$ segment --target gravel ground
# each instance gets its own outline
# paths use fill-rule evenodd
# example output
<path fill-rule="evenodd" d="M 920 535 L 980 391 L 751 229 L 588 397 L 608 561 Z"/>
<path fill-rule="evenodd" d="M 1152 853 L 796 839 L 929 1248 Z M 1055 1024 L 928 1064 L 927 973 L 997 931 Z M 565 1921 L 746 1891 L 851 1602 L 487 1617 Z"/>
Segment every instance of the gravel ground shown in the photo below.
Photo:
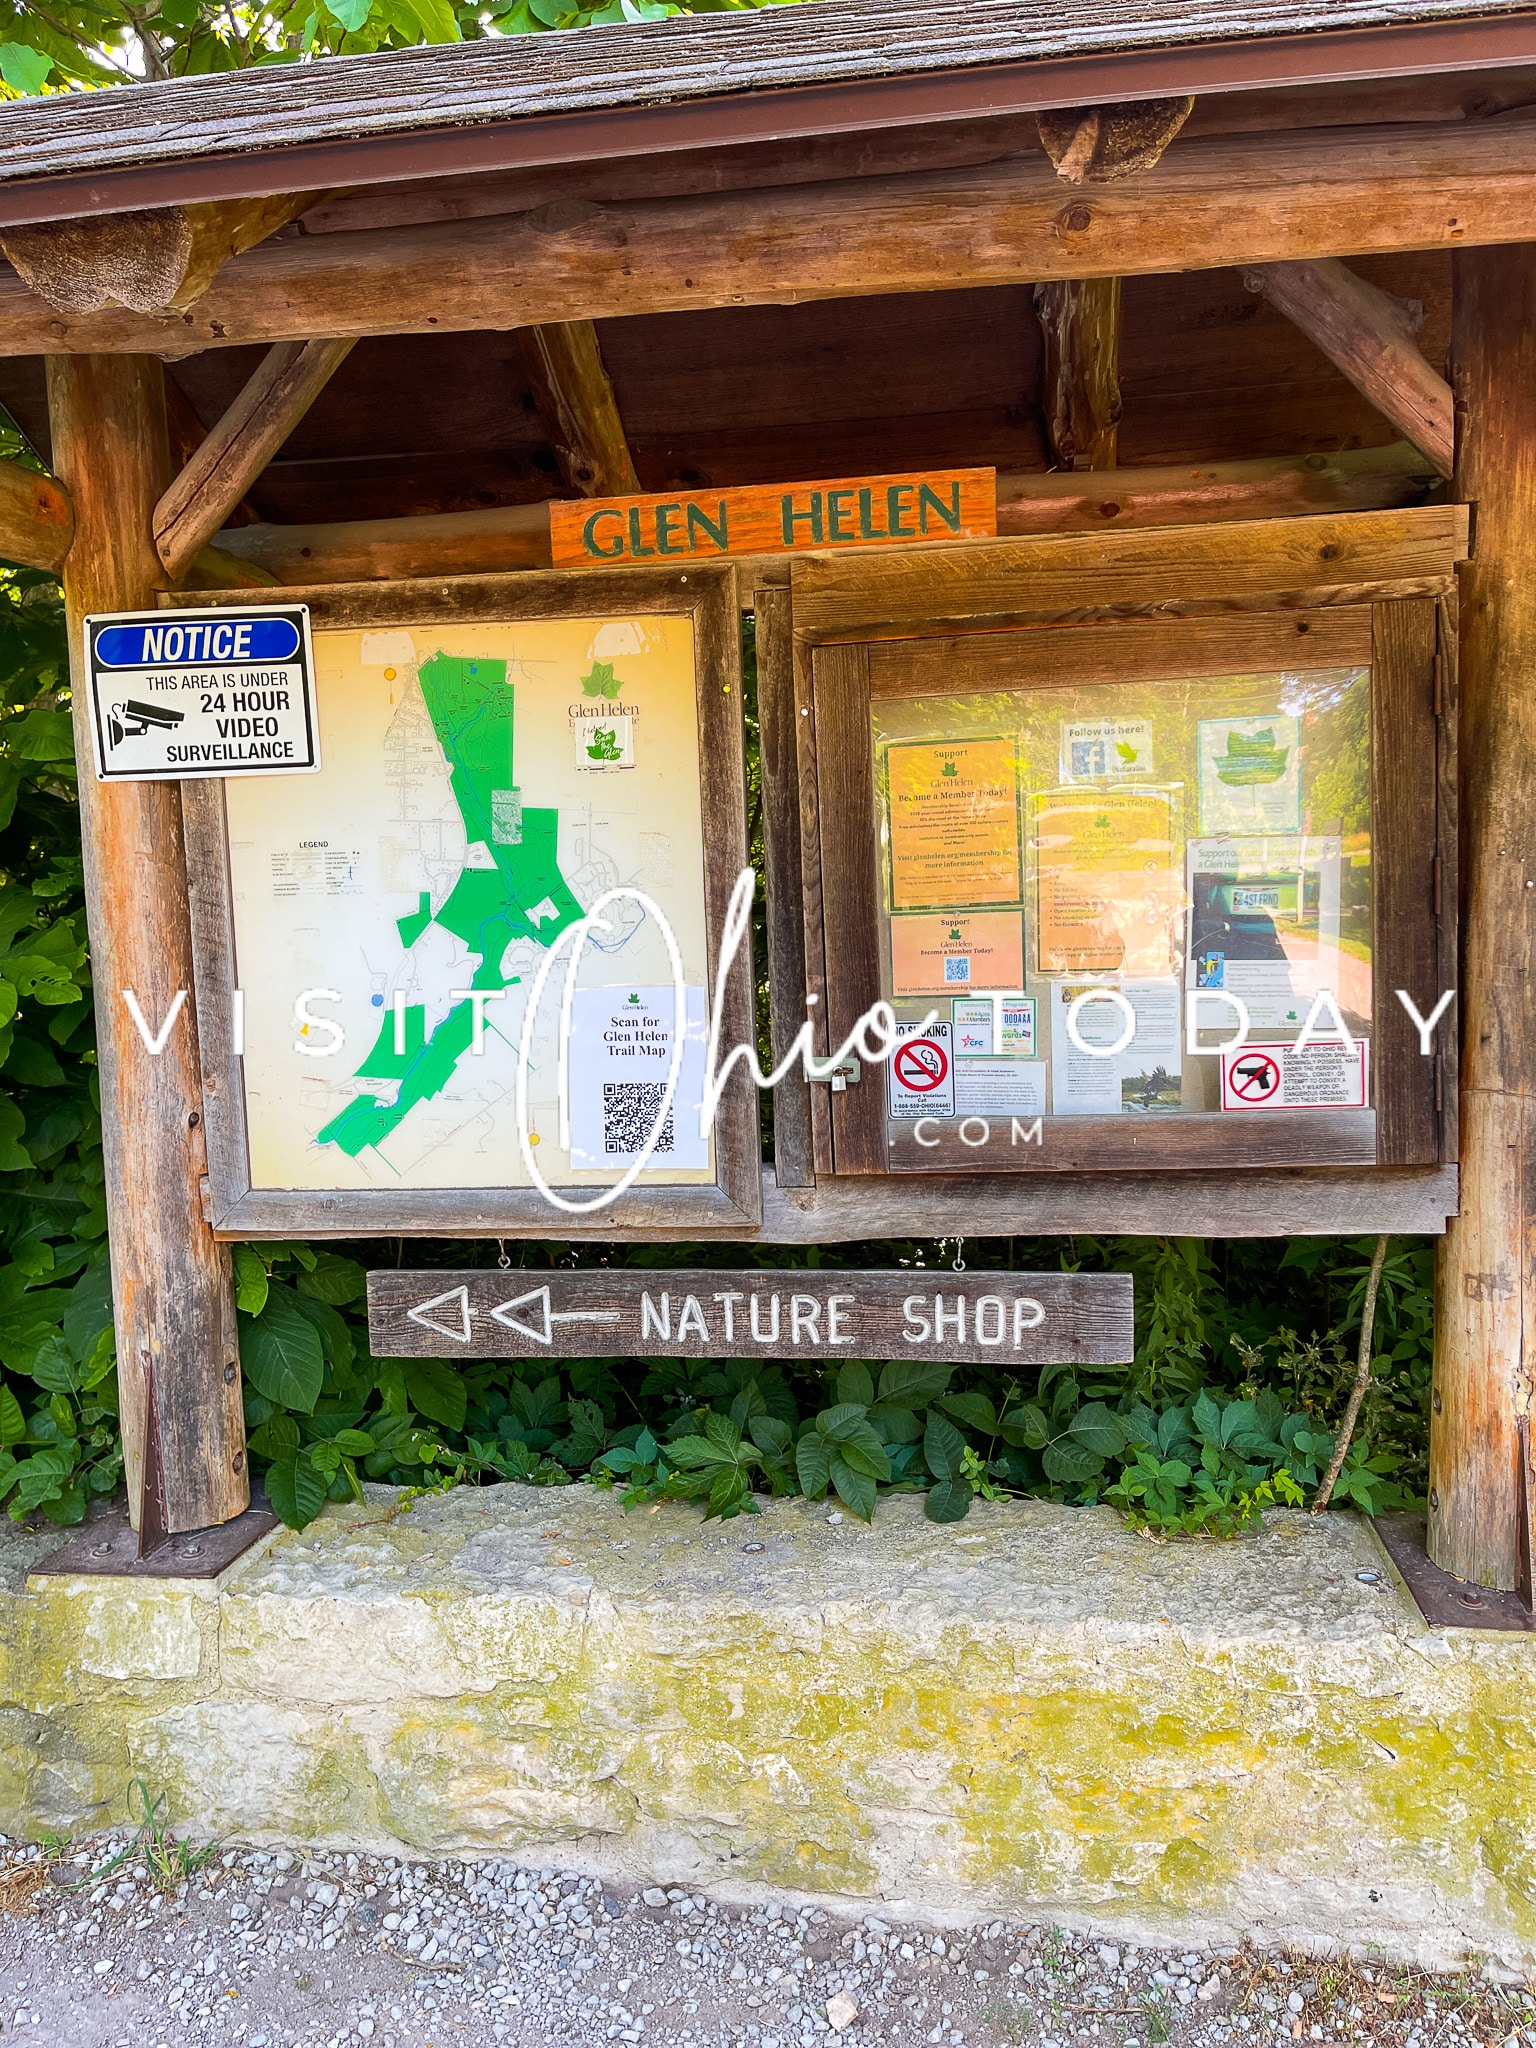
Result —
<path fill-rule="evenodd" d="M 1398 2048 L 1536 2047 L 1536 2001 L 1525 1987 L 1474 1973 L 1438 1977 L 1359 1959 L 1324 1961 L 1279 1949 L 1153 1950 L 1007 1922 L 948 1933 L 786 1903 L 740 1909 L 676 1887 L 633 1893 L 554 1869 L 526 1870 L 498 1858 L 419 1863 L 332 1852 L 217 1848 L 202 1866 L 167 1834 L 139 1841 L 122 1832 L 68 1848 L 0 1847 L 0 2040 L 72 2048 L 174 2048 L 198 2040 L 224 2048 L 427 2048 L 642 2043 L 648 2048 L 788 2048 L 835 2039 L 841 2048 L 934 2043 L 941 2047 L 1160 2048 L 1160 2044 L 1386 2043 Z"/>

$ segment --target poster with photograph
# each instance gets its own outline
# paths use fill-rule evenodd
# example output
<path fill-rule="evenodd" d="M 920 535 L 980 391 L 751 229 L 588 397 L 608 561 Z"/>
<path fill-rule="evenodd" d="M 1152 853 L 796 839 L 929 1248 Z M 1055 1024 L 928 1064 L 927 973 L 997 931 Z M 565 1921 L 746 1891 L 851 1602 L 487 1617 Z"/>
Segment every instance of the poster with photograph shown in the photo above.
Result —
<path fill-rule="evenodd" d="M 890 744 L 885 751 L 889 806 L 891 907 L 895 911 L 1019 903 L 1022 895 L 1021 839 L 1018 794 L 1017 743 L 1011 736 Z"/>
<path fill-rule="evenodd" d="M 1295 832 L 1301 825 L 1300 726 L 1298 718 L 1278 713 L 1256 717 L 1211 719 L 1198 721 L 1197 746 L 1200 832 L 1207 835 Z"/>
<path fill-rule="evenodd" d="M 1073 1003 L 1102 984 L 1062 981 L 1051 988 L 1050 1027 L 1053 1112 L 1058 1115 L 1174 1113 L 1182 1107 L 1179 988 L 1173 979 L 1125 980 L 1115 988 L 1134 1015 L 1134 1030 L 1120 1051 L 1108 1051 L 1125 1036 L 1129 1019 L 1121 1002 L 1104 995 L 1083 1003 L 1076 1013 L 1076 1031 L 1082 1045 L 1074 1044 L 1068 1024 Z"/>
<path fill-rule="evenodd" d="M 1298 1032 L 1317 993 L 1326 988 L 1343 1010 L 1362 1018 L 1371 1014 L 1369 961 L 1344 952 L 1340 943 L 1341 844 L 1337 837 L 1279 836 L 1190 840 L 1186 852 L 1189 931 L 1184 984 L 1188 992 L 1207 990 L 1241 998 L 1255 1031 Z M 1230 1035 L 1238 1014 L 1228 1005 L 1213 1001 L 1199 1005 L 1197 1028 L 1200 1038 L 1214 1043 Z"/>
<path fill-rule="evenodd" d="M 1124 974 L 1146 979 L 1173 974 L 1176 930 L 1180 919 L 1180 890 L 1174 838 L 1175 792 L 1164 789 L 1072 789 L 1036 793 L 1031 804 L 1034 868 L 1038 907 L 1036 967 L 1041 974 Z"/>

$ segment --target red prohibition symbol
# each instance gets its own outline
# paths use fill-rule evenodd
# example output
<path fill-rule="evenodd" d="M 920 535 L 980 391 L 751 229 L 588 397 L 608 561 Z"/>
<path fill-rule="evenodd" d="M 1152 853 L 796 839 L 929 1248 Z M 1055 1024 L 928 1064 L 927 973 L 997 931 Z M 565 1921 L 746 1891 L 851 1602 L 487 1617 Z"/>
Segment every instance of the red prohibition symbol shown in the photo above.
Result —
<path fill-rule="evenodd" d="M 931 1040 L 914 1040 L 902 1045 L 893 1057 L 895 1076 L 902 1086 L 913 1092 L 928 1093 L 942 1086 L 948 1071 L 948 1056 L 940 1045 Z"/>
<path fill-rule="evenodd" d="M 1254 1102 L 1266 1100 L 1280 1089 L 1281 1077 L 1278 1063 L 1269 1055 L 1261 1053 L 1244 1054 L 1230 1071 L 1229 1085 L 1233 1094 L 1240 1099 Z"/>

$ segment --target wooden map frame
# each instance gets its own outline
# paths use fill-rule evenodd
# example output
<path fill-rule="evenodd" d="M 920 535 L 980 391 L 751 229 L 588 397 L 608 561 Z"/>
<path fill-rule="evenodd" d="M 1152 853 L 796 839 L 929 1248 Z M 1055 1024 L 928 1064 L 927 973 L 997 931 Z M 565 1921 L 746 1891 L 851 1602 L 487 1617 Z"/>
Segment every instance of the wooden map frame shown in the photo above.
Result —
<path fill-rule="evenodd" d="M 1391 992 L 1454 986 L 1455 820 L 1455 562 L 1465 550 L 1461 508 L 1447 507 L 1046 541 L 1004 542 L 853 562 L 822 558 L 791 569 L 806 975 L 829 1047 L 880 994 L 877 837 L 869 706 L 945 642 L 1016 667 L 1030 683 L 1177 673 L 1179 640 L 1209 640 L 1217 667 L 1250 668 L 1311 628 L 1372 663 L 1373 932 L 1375 1109 L 1270 1111 L 1262 1120 L 1194 1112 L 1152 1119 L 1047 1116 L 1045 1144 L 1017 1146 L 1001 1122 L 981 1145 L 918 1146 L 911 1126 L 887 1118 L 884 1077 L 811 1102 L 811 1152 L 816 1176 L 1085 1174 L 1158 1170 L 1431 1167 L 1456 1159 L 1454 1032 L 1439 1032 L 1433 1057 L 1420 1059 L 1415 1030 Z"/>
<path fill-rule="evenodd" d="M 181 785 L 208 1161 L 205 1209 L 216 1235 L 226 1238 L 405 1235 L 644 1238 L 658 1233 L 754 1231 L 763 1216 L 757 1092 L 737 1068 L 715 1117 L 715 1184 L 666 1187 L 639 1185 L 591 1219 L 569 1215 L 545 1202 L 538 1189 L 295 1190 L 252 1186 L 242 1059 L 232 1053 L 231 997 L 236 984 L 235 936 L 224 782 L 211 778 Z M 307 603 L 315 631 L 579 616 L 687 615 L 693 624 L 700 745 L 707 969 L 712 997 L 726 907 L 738 873 L 747 862 L 745 757 L 737 571 L 728 563 L 671 568 L 508 574 L 312 587 L 174 594 L 173 607 Z M 752 970 L 744 945 L 725 992 L 721 1047 L 753 1041 Z"/>

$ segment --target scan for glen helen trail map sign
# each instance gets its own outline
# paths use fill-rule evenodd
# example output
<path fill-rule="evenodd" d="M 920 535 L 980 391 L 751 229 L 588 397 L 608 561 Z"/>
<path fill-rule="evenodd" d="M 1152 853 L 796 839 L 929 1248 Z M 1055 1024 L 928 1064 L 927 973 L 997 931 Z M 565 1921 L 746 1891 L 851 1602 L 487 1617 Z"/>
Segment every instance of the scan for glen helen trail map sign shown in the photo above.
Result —
<path fill-rule="evenodd" d="M 93 745 L 98 780 L 159 780 L 314 772 L 320 765 L 308 608 L 301 606 L 234 610 L 160 611 L 87 617 L 84 624 Z"/>

